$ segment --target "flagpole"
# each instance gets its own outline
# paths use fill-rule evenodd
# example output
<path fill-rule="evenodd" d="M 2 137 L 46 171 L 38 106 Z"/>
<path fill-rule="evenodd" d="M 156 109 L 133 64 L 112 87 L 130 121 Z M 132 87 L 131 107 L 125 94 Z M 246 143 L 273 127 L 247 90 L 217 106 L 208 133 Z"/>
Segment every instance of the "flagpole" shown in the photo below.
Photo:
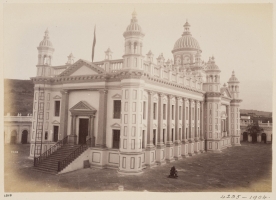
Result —
<path fill-rule="evenodd" d="M 94 35 L 92 49 L 92 64 L 94 59 L 94 54 L 96 42 L 96 24 L 94 27 Z"/>

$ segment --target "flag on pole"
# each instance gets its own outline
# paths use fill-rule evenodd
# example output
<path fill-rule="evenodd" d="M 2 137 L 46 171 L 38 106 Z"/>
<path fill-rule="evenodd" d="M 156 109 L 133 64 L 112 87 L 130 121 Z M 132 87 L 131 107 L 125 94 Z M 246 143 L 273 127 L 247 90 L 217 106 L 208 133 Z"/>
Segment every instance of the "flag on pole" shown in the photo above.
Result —
<path fill-rule="evenodd" d="M 94 59 L 94 53 L 96 42 L 96 33 L 95 35 L 96 28 L 96 24 L 94 27 L 94 36 L 92 50 L 92 63 Z"/>

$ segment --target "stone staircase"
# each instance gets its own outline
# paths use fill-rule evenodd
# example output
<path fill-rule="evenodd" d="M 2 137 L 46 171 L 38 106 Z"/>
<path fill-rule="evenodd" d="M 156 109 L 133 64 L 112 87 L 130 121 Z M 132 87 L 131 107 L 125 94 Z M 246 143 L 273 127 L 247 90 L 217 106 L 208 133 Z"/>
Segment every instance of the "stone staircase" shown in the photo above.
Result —
<path fill-rule="evenodd" d="M 55 152 L 53 153 L 39 164 L 38 166 L 34 167 L 34 169 L 43 172 L 53 174 L 57 174 L 58 172 L 58 162 L 62 160 L 78 148 L 81 146 L 79 145 L 65 144 L 59 149 Z"/>

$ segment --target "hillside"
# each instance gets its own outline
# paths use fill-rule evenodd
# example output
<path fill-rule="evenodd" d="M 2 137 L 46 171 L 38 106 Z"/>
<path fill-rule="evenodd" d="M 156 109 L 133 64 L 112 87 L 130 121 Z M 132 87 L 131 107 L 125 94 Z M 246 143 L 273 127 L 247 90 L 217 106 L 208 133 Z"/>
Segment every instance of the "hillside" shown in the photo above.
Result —
<path fill-rule="evenodd" d="M 32 114 L 33 106 L 34 85 L 31 80 L 25 80 L 9 79 L 5 79 L 4 82 L 4 114 L 5 116 L 8 112 L 12 115 L 18 115 L 16 114 L 20 113 L 23 115 Z"/>
<path fill-rule="evenodd" d="M 253 110 L 240 109 L 240 113 L 243 114 L 255 113 L 256 116 L 259 116 L 272 117 L 272 112 L 267 112 L 263 111 Z"/>

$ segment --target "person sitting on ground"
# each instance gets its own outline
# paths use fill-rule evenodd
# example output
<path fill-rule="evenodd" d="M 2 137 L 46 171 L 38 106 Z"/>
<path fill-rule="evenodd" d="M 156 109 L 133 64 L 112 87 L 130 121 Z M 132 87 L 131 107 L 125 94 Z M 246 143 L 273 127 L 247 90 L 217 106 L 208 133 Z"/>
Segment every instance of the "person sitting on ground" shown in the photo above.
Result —
<path fill-rule="evenodd" d="M 173 166 L 170 171 L 170 176 L 175 177 L 177 177 L 177 171 L 175 167 Z"/>

